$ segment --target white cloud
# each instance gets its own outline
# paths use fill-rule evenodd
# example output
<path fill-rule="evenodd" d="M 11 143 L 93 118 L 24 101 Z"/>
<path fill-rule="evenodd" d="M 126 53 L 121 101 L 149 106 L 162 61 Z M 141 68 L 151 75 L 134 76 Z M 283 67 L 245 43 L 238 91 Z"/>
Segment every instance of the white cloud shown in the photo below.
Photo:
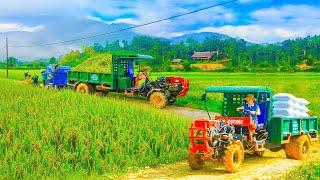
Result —
<path fill-rule="evenodd" d="M 17 31 L 32 32 L 36 32 L 41 30 L 45 27 L 43 25 L 31 26 L 26 26 L 21 24 L 9 23 L 0 23 L 0 32 L 6 32 Z"/>
<path fill-rule="evenodd" d="M 312 35 L 320 34 L 320 8 L 310 6 L 306 5 L 286 5 L 281 7 L 275 8 L 270 8 L 258 10 L 249 15 L 254 19 L 249 25 L 228 25 L 220 27 L 207 27 L 201 28 L 194 32 L 213 32 L 225 34 L 229 35 L 233 37 L 245 39 L 245 40 L 258 43 L 269 42 L 278 42 L 283 40 L 290 39 Z"/>
<path fill-rule="evenodd" d="M 140 22 L 132 18 L 120 18 L 113 21 L 105 21 L 100 18 L 92 16 L 88 15 L 90 16 L 87 16 L 87 19 L 95 21 L 104 23 L 109 24 L 117 24 L 122 23 L 134 25 L 138 25 L 139 23 Z"/>
<path fill-rule="evenodd" d="M 304 29 L 292 30 L 287 28 L 279 27 L 278 28 L 259 25 L 255 24 L 255 25 L 233 26 L 211 27 L 202 28 L 196 32 L 213 32 L 225 34 L 229 35 L 232 37 L 241 38 L 251 42 L 259 43 L 268 42 L 277 42 L 291 38 L 300 37 L 306 36 L 307 34 Z M 320 32 L 320 27 L 316 30 Z"/>
<path fill-rule="evenodd" d="M 252 13 L 251 14 L 252 17 L 257 20 L 258 23 L 270 24 L 279 25 L 288 24 L 299 25 L 294 23 L 297 23 L 310 24 L 314 21 L 319 22 L 320 18 L 320 8 L 307 5 L 286 5 L 279 8 L 270 8 L 258 10 Z"/>
<path fill-rule="evenodd" d="M 202 7 L 209 3 L 205 0 L 191 0 L 187 1 L 169 0 L 156 0 L 152 1 L 125 1 L 121 4 L 124 4 L 129 8 L 121 9 L 114 8 L 114 6 L 119 5 L 119 1 L 110 1 L 110 5 L 106 6 L 99 6 L 95 5 L 93 8 L 97 11 L 107 16 L 109 15 L 112 16 L 123 14 L 134 14 L 138 17 L 134 18 L 128 18 L 122 17 L 112 21 L 105 21 L 100 18 L 92 17 L 90 18 L 92 19 L 110 24 L 113 23 L 126 23 L 134 25 L 138 25 L 157 20 L 184 13 L 188 12 L 195 9 L 200 8 L 197 5 L 203 4 Z M 190 15 L 178 18 L 174 20 L 163 22 L 156 25 L 147 26 L 146 28 L 139 28 L 134 32 L 162 37 L 169 37 L 166 35 L 174 36 L 176 31 L 181 28 L 185 28 L 193 26 L 202 26 L 202 24 L 212 24 L 217 22 L 222 23 L 229 23 L 235 21 L 236 19 L 235 13 L 231 10 L 220 6 L 205 11 Z"/>

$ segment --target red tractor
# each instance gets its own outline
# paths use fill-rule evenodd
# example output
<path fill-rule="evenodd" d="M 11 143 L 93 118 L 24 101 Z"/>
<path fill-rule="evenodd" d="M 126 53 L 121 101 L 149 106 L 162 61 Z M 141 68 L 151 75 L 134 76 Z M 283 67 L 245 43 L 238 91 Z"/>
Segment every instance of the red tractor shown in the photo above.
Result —
<path fill-rule="evenodd" d="M 190 169 L 197 170 L 202 168 L 206 161 L 214 161 L 223 162 L 227 172 L 233 173 L 238 171 L 244 160 L 244 154 L 253 154 L 259 156 L 263 156 L 266 149 L 275 152 L 284 149 L 287 158 L 302 160 L 307 159 L 310 153 L 311 142 L 317 141 L 318 127 L 318 122 L 317 117 L 273 117 L 272 114 L 273 103 L 272 99 L 273 95 L 272 89 L 265 87 L 251 87 L 224 86 L 220 87 L 210 87 L 206 89 L 206 93 L 202 95 L 202 100 L 206 101 L 207 97 L 207 93 L 223 93 L 223 98 L 221 116 L 215 116 L 213 119 L 208 112 L 209 119 L 199 119 L 194 121 L 189 128 L 190 133 L 189 162 Z M 237 109 L 246 103 L 246 95 L 253 94 L 256 99 L 256 104 L 259 106 L 261 113 L 257 116 L 256 123 L 253 122 L 252 116 L 247 116 L 245 111 L 239 112 Z"/>

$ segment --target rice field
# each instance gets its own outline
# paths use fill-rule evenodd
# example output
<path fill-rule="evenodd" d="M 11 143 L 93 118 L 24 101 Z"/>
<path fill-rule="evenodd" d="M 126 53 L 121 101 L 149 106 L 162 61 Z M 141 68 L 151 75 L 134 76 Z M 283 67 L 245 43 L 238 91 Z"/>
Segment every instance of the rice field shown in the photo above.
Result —
<path fill-rule="evenodd" d="M 294 94 L 296 96 L 304 98 L 311 102 L 309 109 L 313 111 L 314 115 L 320 115 L 320 73 L 245 73 L 224 73 L 202 72 L 170 72 L 166 73 L 152 73 L 152 77 L 155 78 L 161 76 L 181 76 L 190 80 L 191 85 L 188 93 L 186 97 L 182 99 L 177 99 L 176 105 L 181 106 L 185 106 L 194 108 L 205 109 L 204 105 L 200 99 L 201 95 L 208 86 L 228 86 L 226 85 L 235 86 L 267 86 L 273 88 L 275 93 L 285 92 Z M 208 106 L 211 111 L 220 112 L 221 106 L 221 95 L 212 95 L 211 100 Z M 14 70 L 10 72 L 10 79 L 22 79 L 25 70 Z M 5 77 L 5 71 L 0 69 L 0 77 Z M 31 70 L 30 73 L 33 74 L 37 73 L 40 74 L 39 70 Z"/>
<path fill-rule="evenodd" d="M 124 173 L 131 169 L 168 163 L 183 159 L 187 157 L 188 137 L 187 139 L 189 122 L 182 118 L 151 107 L 140 102 L 128 101 L 119 97 L 108 97 L 104 98 L 77 94 L 72 91 L 66 90 L 59 91 L 37 88 L 30 85 L 23 85 L 15 81 L 0 78 L 1 87 L 0 92 L 0 177 L 6 179 L 53 178 L 61 178 L 78 176 L 82 178 L 112 174 Z"/>
<path fill-rule="evenodd" d="M 69 177 L 108 177 L 115 174 L 122 173 L 147 166 L 155 166 L 160 164 L 172 162 L 186 158 L 187 154 L 189 121 L 175 115 L 151 107 L 147 104 L 120 96 L 110 95 L 104 98 L 77 94 L 69 90 L 56 91 L 37 88 L 29 85 L 24 85 L 12 80 L 23 79 L 24 70 L 10 70 L 9 80 L 5 79 L 5 70 L 0 70 L 0 151 L 0 176 L 4 178 Z M 283 92 L 291 93 L 299 97 L 303 97 L 311 102 L 309 107 L 315 116 L 320 114 L 320 73 L 276 73 L 264 74 L 242 73 L 208 73 L 193 72 L 189 73 L 153 73 L 151 77 L 162 76 L 182 76 L 189 79 L 191 83 L 190 90 L 185 98 L 177 100 L 176 105 L 204 109 L 204 105 L 199 98 L 207 86 L 229 85 L 268 86 L 273 88 L 276 93 Z M 210 97 L 210 110 L 218 112 L 221 106 L 221 102 L 218 95 Z M 31 70 L 31 74 L 40 74 L 39 70 Z"/>

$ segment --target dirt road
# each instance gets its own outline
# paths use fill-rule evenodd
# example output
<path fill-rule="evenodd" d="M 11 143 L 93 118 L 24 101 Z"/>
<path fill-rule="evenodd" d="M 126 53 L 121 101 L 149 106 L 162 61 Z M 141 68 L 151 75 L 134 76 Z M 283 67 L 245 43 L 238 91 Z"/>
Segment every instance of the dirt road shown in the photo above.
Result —
<path fill-rule="evenodd" d="M 139 171 L 139 172 L 127 174 L 124 179 L 211 179 L 276 179 L 280 179 L 289 171 L 293 168 L 297 166 L 302 164 L 303 162 L 297 160 L 287 159 L 283 150 L 277 152 L 266 151 L 264 157 L 250 156 L 246 156 L 244 164 L 243 163 L 239 172 L 230 174 L 225 171 L 223 164 L 207 162 L 203 169 L 196 171 L 190 169 L 186 160 L 172 164 L 165 165 L 161 165 L 156 168 L 146 168 Z M 168 111 L 174 111 L 176 114 L 184 116 L 189 119 L 206 118 L 208 117 L 207 112 L 200 110 L 182 107 L 177 107 L 173 106 L 173 107 L 168 108 Z M 320 144 L 313 144 L 311 152 L 312 150 L 311 160 L 320 160 Z M 209 113 L 214 117 L 215 113 Z"/>
<path fill-rule="evenodd" d="M 223 164 L 207 162 L 204 168 L 198 171 L 194 171 L 189 168 L 187 160 L 167 165 L 163 165 L 159 167 L 152 169 L 143 169 L 136 173 L 129 174 L 125 177 L 128 179 L 209 179 L 265 179 L 280 179 L 284 175 L 290 170 L 295 167 L 303 163 L 303 162 L 297 160 L 287 159 L 286 160 L 284 152 L 283 150 L 276 153 L 269 151 L 265 153 L 264 157 L 246 156 L 244 164 L 242 164 L 240 171 L 232 174 L 225 172 Z M 312 152 L 313 152 L 311 157 L 317 157 L 317 159 L 320 159 L 319 145 L 314 145 Z"/>
<path fill-rule="evenodd" d="M 208 113 L 206 111 L 197 109 L 194 109 L 186 107 L 173 106 L 169 106 L 164 110 L 169 111 L 171 111 L 173 113 L 177 114 L 177 115 L 186 117 L 186 118 L 191 120 L 204 118 L 207 119 L 208 119 Z M 219 114 L 212 112 L 210 112 L 210 116 L 213 117 Z"/>

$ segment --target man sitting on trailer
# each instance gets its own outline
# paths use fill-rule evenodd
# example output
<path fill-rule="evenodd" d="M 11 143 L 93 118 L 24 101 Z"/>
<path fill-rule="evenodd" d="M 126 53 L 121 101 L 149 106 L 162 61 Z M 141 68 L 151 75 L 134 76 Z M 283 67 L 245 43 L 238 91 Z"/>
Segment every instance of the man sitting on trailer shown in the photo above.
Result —
<path fill-rule="evenodd" d="M 237 111 L 243 111 L 246 116 L 251 117 L 253 122 L 254 122 L 256 128 L 258 125 L 258 120 L 257 116 L 261 114 L 260 110 L 259 105 L 255 103 L 256 100 L 253 94 L 247 94 L 246 97 L 246 103 L 241 107 L 237 108 Z"/>

